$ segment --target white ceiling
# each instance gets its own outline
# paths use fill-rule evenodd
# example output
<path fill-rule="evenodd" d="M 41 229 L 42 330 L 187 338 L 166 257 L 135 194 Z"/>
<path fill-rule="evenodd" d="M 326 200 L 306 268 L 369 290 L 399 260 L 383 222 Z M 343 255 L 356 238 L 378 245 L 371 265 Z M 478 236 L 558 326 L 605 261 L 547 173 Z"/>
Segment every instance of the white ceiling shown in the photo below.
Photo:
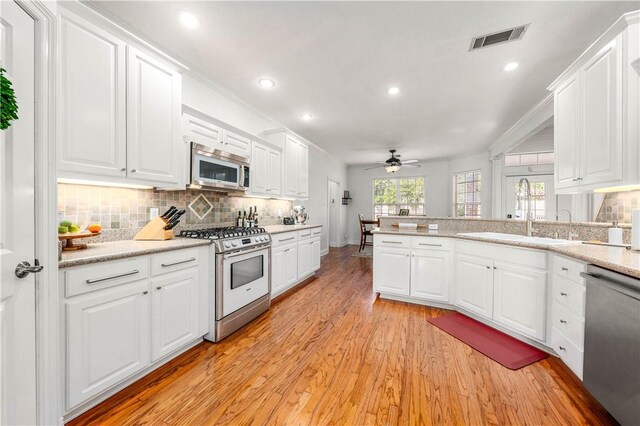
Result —
<path fill-rule="evenodd" d="M 638 1 L 537 2 L 321 2 L 91 1 L 95 5 L 206 77 L 225 87 L 242 99 L 350 164 L 366 163 L 386 159 L 388 148 L 397 148 L 404 158 L 432 159 L 484 151 L 526 112 L 545 96 L 547 86 L 590 44 L 623 13 L 638 8 Z M 472 37 L 520 25 L 530 24 L 523 40 L 468 52 Z M 181 27 L 176 17 L 181 10 L 191 11 L 200 19 L 200 28 L 190 32 Z M 273 90 L 265 90 L 256 85 L 260 76 L 269 76 L 277 82 Z M 403 88 L 400 95 L 392 97 L 385 92 L 392 84 Z M 519 61 L 520 67 L 511 72 L 503 71 L 504 64 Z M 313 120 L 304 123 L 298 116 L 307 111 L 315 115 Z"/>

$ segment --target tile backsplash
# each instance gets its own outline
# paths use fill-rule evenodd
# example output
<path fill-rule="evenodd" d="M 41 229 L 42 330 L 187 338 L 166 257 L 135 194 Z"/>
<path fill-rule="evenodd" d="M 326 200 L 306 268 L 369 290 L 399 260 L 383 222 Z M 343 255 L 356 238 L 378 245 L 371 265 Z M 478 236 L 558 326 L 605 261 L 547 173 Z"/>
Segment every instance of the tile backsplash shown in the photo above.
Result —
<path fill-rule="evenodd" d="M 604 198 L 596 219 L 597 222 L 608 222 L 617 221 L 621 223 L 631 223 L 631 212 L 632 210 L 640 207 L 640 191 L 629 191 L 625 192 L 621 192 L 607 193 Z"/>
<path fill-rule="evenodd" d="M 103 235 L 92 241 L 97 242 L 132 238 L 135 233 L 149 221 L 150 208 L 158 208 L 161 215 L 171 204 L 187 211 L 174 231 L 187 228 L 222 226 L 233 225 L 239 211 L 248 211 L 250 207 L 257 207 L 260 225 L 281 224 L 283 215 L 288 214 L 292 207 L 292 201 L 242 197 L 230 197 L 220 193 L 194 190 L 174 191 L 159 191 L 151 189 L 137 189 L 68 184 L 60 183 L 58 187 L 58 210 L 64 218 L 81 225 L 85 222 L 90 223 L 99 223 L 103 229 Z M 188 206 L 193 203 L 192 208 Z"/>

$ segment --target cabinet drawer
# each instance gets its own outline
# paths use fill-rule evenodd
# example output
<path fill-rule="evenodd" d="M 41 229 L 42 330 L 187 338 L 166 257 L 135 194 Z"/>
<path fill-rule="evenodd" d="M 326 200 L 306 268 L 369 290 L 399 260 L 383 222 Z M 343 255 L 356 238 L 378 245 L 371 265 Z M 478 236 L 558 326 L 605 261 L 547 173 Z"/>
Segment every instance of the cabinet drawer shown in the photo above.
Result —
<path fill-rule="evenodd" d="M 411 248 L 412 242 L 412 237 L 408 236 L 397 235 L 379 234 L 374 234 L 374 242 L 375 246 L 385 247 L 406 248 Z"/>
<path fill-rule="evenodd" d="M 430 237 L 412 237 L 412 247 L 415 249 L 436 250 L 440 250 L 447 251 L 451 250 L 452 244 L 451 240 L 442 238 Z"/>
<path fill-rule="evenodd" d="M 583 374 L 583 351 L 574 344 L 560 331 L 554 327 L 552 329 L 552 347 L 559 356 L 572 371 L 582 380 Z"/>
<path fill-rule="evenodd" d="M 526 267 L 542 269 L 546 270 L 548 266 L 547 261 L 547 253 L 539 250 L 526 248 L 513 247 L 495 243 L 463 241 L 458 240 L 456 244 L 457 253 L 473 256 L 486 257 Z"/>
<path fill-rule="evenodd" d="M 575 260 L 560 256 L 556 255 L 553 260 L 553 272 L 559 276 L 563 277 L 573 282 L 584 286 L 584 281 L 580 274 L 586 270 L 585 264 Z"/>
<path fill-rule="evenodd" d="M 199 264 L 199 249 L 188 249 L 186 250 L 177 250 L 153 255 L 151 259 L 151 275 L 154 276 L 187 268 L 193 267 Z"/>
<path fill-rule="evenodd" d="M 585 311 L 585 288 L 566 279 L 555 275 L 553 278 L 552 293 L 553 291 L 553 300 L 576 315 L 583 318 Z"/>
<path fill-rule="evenodd" d="M 285 244 L 289 244 L 298 241 L 298 236 L 297 232 L 293 231 L 293 232 L 280 233 L 276 234 L 272 234 L 272 246 L 275 247 Z"/>
<path fill-rule="evenodd" d="M 307 240 L 311 237 L 312 231 L 311 229 L 306 229 L 304 230 L 298 231 L 298 240 Z"/>
<path fill-rule="evenodd" d="M 583 348 L 584 344 L 584 319 L 576 315 L 556 302 L 554 302 L 552 306 L 552 326 L 559 330 L 579 348 Z"/>
<path fill-rule="evenodd" d="M 139 280 L 146 279 L 149 275 L 149 257 L 140 257 L 102 263 L 64 271 L 65 287 L 65 297 L 70 297 L 123 284 Z"/>
<path fill-rule="evenodd" d="M 311 238 L 321 238 L 322 232 L 322 228 L 320 227 L 316 228 L 313 228 L 309 231 L 311 231 Z"/>

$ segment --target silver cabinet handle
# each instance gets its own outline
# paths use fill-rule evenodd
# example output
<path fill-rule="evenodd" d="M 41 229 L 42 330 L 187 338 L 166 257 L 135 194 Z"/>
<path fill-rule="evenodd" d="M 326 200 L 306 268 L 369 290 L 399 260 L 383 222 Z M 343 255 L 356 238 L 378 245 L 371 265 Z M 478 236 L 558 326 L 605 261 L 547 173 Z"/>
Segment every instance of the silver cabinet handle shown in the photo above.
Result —
<path fill-rule="evenodd" d="M 398 244 L 402 244 L 402 242 L 398 241 L 389 241 L 383 240 L 382 243 L 387 243 Z"/>
<path fill-rule="evenodd" d="M 301 235 L 301 237 L 306 237 L 311 235 L 309 234 L 305 234 Z"/>
<path fill-rule="evenodd" d="M 561 346 L 559 346 L 559 349 L 563 351 L 567 351 L 565 350 L 567 349 Z"/>
<path fill-rule="evenodd" d="M 132 169 L 131 172 L 134 173 L 137 171 L 136 169 Z"/>
<path fill-rule="evenodd" d="M 290 238 L 283 239 L 279 239 L 278 242 L 282 242 L 292 240 L 296 238 L 297 237 L 288 237 Z"/>
<path fill-rule="evenodd" d="M 437 244 L 423 243 L 419 243 L 419 245 L 424 246 L 438 247 L 442 247 L 442 244 Z"/>
<path fill-rule="evenodd" d="M 172 266 L 186 263 L 191 262 L 196 260 L 195 256 L 186 260 L 176 262 L 172 263 L 165 264 L 161 264 L 162 267 L 168 267 Z"/>
<path fill-rule="evenodd" d="M 567 321 L 562 319 L 558 320 L 561 322 L 559 323 L 566 324 L 567 322 Z"/>
<path fill-rule="evenodd" d="M 567 293 L 563 292 L 560 292 L 560 295 L 563 296 L 567 296 Z"/>
<path fill-rule="evenodd" d="M 566 267 L 562 267 L 561 270 L 564 271 L 568 271 L 568 268 Z"/>
<path fill-rule="evenodd" d="M 148 291 L 143 291 L 142 293 L 143 295 L 147 295 L 148 293 Z"/>
<path fill-rule="evenodd" d="M 493 269 L 495 270 L 499 269 L 495 266 L 493 266 Z"/>
<path fill-rule="evenodd" d="M 120 170 L 121 172 L 125 172 L 126 170 L 126 168 L 121 168 Z"/>
<path fill-rule="evenodd" d="M 123 277 L 137 274 L 140 272 L 137 270 L 133 270 L 133 271 L 117 275 L 105 277 L 104 278 L 92 279 L 87 279 L 86 282 L 88 284 L 92 284 L 109 280 Z"/>
<path fill-rule="evenodd" d="M 491 266 L 486 266 L 486 269 L 491 269 Z"/>
<path fill-rule="evenodd" d="M 156 290 L 160 290 L 163 288 L 161 286 L 157 286 L 156 289 Z"/>

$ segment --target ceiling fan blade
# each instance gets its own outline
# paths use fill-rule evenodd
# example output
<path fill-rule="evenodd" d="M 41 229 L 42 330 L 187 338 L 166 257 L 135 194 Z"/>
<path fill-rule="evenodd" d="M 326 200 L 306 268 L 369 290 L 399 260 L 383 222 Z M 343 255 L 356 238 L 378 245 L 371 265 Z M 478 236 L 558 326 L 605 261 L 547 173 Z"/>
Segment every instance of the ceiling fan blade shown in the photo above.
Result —
<path fill-rule="evenodd" d="M 422 166 L 418 164 L 405 164 L 403 163 L 402 167 L 419 168 Z"/>
<path fill-rule="evenodd" d="M 367 168 L 363 169 L 365 170 L 369 170 L 385 167 L 383 164 L 380 165 Z"/>
<path fill-rule="evenodd" d="M 412 159 L 410 160 L 403 160 L 402 163 L 405 164 L 416 163 L 420 161 L 416 159 Z"/>

